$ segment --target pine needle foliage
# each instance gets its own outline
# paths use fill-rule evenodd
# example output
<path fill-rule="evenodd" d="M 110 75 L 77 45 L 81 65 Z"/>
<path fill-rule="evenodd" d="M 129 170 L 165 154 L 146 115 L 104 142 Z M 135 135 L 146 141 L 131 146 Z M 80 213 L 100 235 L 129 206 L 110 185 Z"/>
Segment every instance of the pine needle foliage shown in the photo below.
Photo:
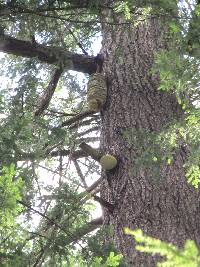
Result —
<path fill-rule="evenodd" d="M 165 258 L 162 262 L 158 262 L 156 266 L 159 267 L 198 267 L 200 263 L 200 257 L 198 249 L 194 241 L 190 240 L 186 240 L 184 247 L 180 249 L 170 243 L 167 243 L 157 239 L 144 235 L 142 231 L 140 229 L 136 230 L 133 231 L 127 228 L 125 228 L 125 233 L 133 236 L 136 242 L 136 247 L 135 245 L 136 250 L 154 255 L 158 254 L 163 257 Z"/>
<path fill-rule="evenodd" d="M 0 211 L 1 223 L 1 227 L 9 226 L 13 225 L 14 221 L 17 216 L 22 211 L 22 207 L 16 202 L 22 198 L 22 191 L 24 183 L 23 182 L 21 178 L 19 178 L 15 181 L 14 182 L 15 171 L 13 163 L 12 165 L 11 163 L 10 167 L 3 167 L 2 169 L 2 173 L 0 177 Z"/>

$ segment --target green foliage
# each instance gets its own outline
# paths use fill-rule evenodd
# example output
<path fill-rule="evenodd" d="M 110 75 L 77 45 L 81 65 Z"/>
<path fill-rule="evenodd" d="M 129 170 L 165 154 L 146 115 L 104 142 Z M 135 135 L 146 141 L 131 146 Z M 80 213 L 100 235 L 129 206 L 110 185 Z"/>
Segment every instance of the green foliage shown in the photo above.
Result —
<path fill-rule="evenodd" d="M 1 267 L 9 267 L 13 266 L 20 267 L 24 267 L 29 266 L 30 260 L 27 256 L 26 251 L 30 249 L 31 245 L 30 247 L 31 242 L 28 241 L 31 239 L 30 237 L 25 230 L 21 228 L 19 224 L 15 224 L 15 225 L 3 227 L 0 226 L 0 257 Z"/>
<path fill-rule="evenodd" d="M 3 167 L 2 171 L 2 175 L 0 177 L 0 211 L 1 223 L 0 221 L 1 226 L 8 226 L 13 224 L 14 222 L 15 217 L 22 211 L 22 207 L 16 202 L 21 199 L 22 195 L 23 181 L 19 178 L 15 181 L 14 182 L 15 171 L 13 163 L 10 167 Z"/>
<path fill-rule="evenodd" d="M 120 266 L 120 262 L 122 258 L 122 255 L 118 254 L 116 256 L 114 252 L 110 252 L 110 253 L 105 263 L 103 263 L 103 259 L 100 257 L 95 257 L 90 264 L 89 266 L 79 255 L 75 258 L 74 256 L 70 258 L 70 261 L 68 266 L 71 267 L 77 266 L 78 267 L 115 267 Z"/>
<path fill-rule="evenodd" d="M 188 182 L 192 184 L 195 188 L 198 188 L 199 187 L 200 179 L 200 169 L 198 165 L 192 164 L 188 169 L 186 175 L 187 179 L 188 177 Z"/>
<path fill-rule="evenodd" d="M 179 135 L 177 131 L 177 124 L 167 127 L 160 132 L 159 134 L 151 133 L 149 131 L 130 129 L 132 130 L 126 130 L 122 133 L 125 139 L 129 146 L 134 146 L 137 151 L 138 157 L 133 159 L 133 166 L 132 171 L 136 174 L 143 168 L 148 168 L 152 170 L 153 176 L 154 177 L 150 177 L 152 182 L 158 182 L 161 176 L 161 171 L 164 165 L 169 165 L 173 164 L 173 159 L 175 152 L 178 147 L 177 140 L 179 139 Z"/>
<path fill-rule="evenodd" d="M 111 266 L 116 267 L 114 266 L 119 266 L 119 264 L 123 256 L 121 254 L 115 255 L 114 252 L 111 252 L 105 264 L 105 266 Z"/>
<path fill-rule="evenodd" d="M 117 252 L 114 246 L 113 242 L 105 243 L 104 237 L 107 236 L 112 236 L 113 234 L 112 228 L 110 227 L 103 227 L 97 231 L 94 235 L 86 237 L 84 240 L 86 245 L 81 251 L 82 257 L 86 260 L 88 265 L 92 264 L 92 259 L 95 258 L 101 258 L 101 262 L 104 263 L 105 263 L 110 253 L 110 252 L 114 252 L 117 253 Z"/>
<path fill-rule="evenodd" d="M 153 169 L 154 177 L 158 182 L 160 175 L 160 171 L 164 165 L 172 165 L 174 162 L 174 157 L 179 149 L 185 149 L 190 148 L 190 152 L 184 165 L 187 174 L 186 175 L 188 182 L 192 184 L 196 189 L 200 181 L 199 165 L 200 159 L 199 147 L 200 133 L 199 112 L 196 108 L 192 111 L 186 110 L 186 115 L 185 119 L 181 122 L 175 122 L 172 124 L 165 127 L 161 132 L 157 134 L 151 133 L 147 131 L 140 131 L 133 129 L 126 130 L 123 132 L 123 136 L 130 146 L 133 145 L 137 149 L 138 157 L 133 160 L 133 171 L 137 173 L 142 167 L 147 167 Z"/>
<path fill-rule="evenodd" d="M 126 20 L 130 20 L 131 18 L 131 12 L 128 1 L 122 1 L 122 2 L 117 4 L 115 7 L 115 9 L 114 9 L 116 13 L 123 12 Z"/>
<path fill-rule="evenodd" d="M 163 91 L 175 91 L 176 95 L 179 102 L 182 106 L 184 108 L 188 107 L 192 103 L 199 98 L 199 80 L 200 76 L 199 71 L 200 61 L 194 58 L 192 59 L 181 54 L 176 50 L 172 50 L 168 51 L 164 51 L 160 52 L 156 55 L 155 62 L 152 72 L 153 74 L 160 73 L 160 82 L 159 89 Z"/>
<path fill-rule="evenodd" d="M 152 9 L 151 5 L 147 5 L 147 6 L 144 5 L 140 11 L 140 13 L 135 16 L 133 10 L 132 12 L 133 6 L 133 5 L 140 6 L 141 3 L 135 3 L 135 1 L 121 1 L 115 5 L 114 10 L 116 13 L 120 13 L 124 14 L 124 17 L 126 21 L 130 21 L 131 22 L 136 26 L 138 25 L 147 19 L 151 14 L 152 13 Z"/>
<path fill-rule="evenodd" d="M 136 246 L 135 247 L 137 251 L 153 254 L 151 255 L 159 254 L 166 258 L 161 262 L 157 263 L 156 267 L 189 267 L 187 266 L 194 267 L 198 267 L 200 263 L 200 257 L 198 249 L 194 241 L 188 240 L 185 243 L 184 248 L 180 249 L 173 245 L 157 239 L 144 235 L 141 230 L 135 230 L 133 231 L 127 228 L 126 227 L 125 232 L 125 233 L 133 236 L 136 242 Z"/>
<path fill-rule="evenodd" d="M 110 252 L 110 254 L 105 263 L 103 265 L 102 260 L 102 258 L 95 258 L 93 264 L 90 266 L 95 267 L 115 267 L 119 266 L 121 260 L 123 256 L 121 254 L 115 255 L 114 252 Z"/>
<path fill-rule="evenodd" d="M 22 206 L 18 202 L 18 200 L 21 200 L 24 187 L 24 183 L 21 178 L 19 178 L 16 170 L 13 163 L 8 167 L 2 167 L 2 173 L 0 177 L 0 218 L 1 216 L 0 225 L 0 261 L 2 267 L 8 267 L 13 266 L 20 267 L 27 266 L 28 262 L 26 255 L 23 251 L 23 247 L 25 246 L 25 242 L 27 235 L 25 229 L 25 224 L 23 231 L 19 223 L 17 223 L 18 219 L 23 210 Z"/>
<path fill-rule="evenodd" d="M 160 15 L 170 13 L 170 15 L 175 14 L 176 14 L 177 10 L 177 6 L 176 1 L 172 0 L 167 1 L 161 0 L 123 0 L 125 1 L 120 1 L 115 4 L 114 11 L 117 13 L 122 12 L 124 15 L 126 20 L 130 20 L 134 21 L 134 25 L 138 25 L 138 24 L 146 19 L 151 15 Z M 135 12 L 135 7 L 140 8 L 140 12 Z"/>
<path fill-rule="evenodd" d="M 187 38 L 188 44 L 188 50 L 189 54 L 195 57 L 200 57 L 200 39 L 199 35 L 200 25 L 200 6 L 197 0 L 197 3 L 194 8 L 194 9 L 191 13 L 191 19 L 189 22 Z"/>
<path fill-rule="evenodd" d="M 188 112 L 188 116 L 186 118 L 186 127 L 182 128 L 180 131 L 185 141 L 187 142 L 191 149 L 187 162 L 185 163 L 185 167 L 187 171 L 186 176 L 188 180 L 188 182 L 192 184 L 195 188 L 198 188 L 200 181 L 200 171 L 199 167 L 200 159 L 200 148 L 199 144 L 200 136 L 200 111 L 199 109 L 195 109 L 192 111 Z"/>

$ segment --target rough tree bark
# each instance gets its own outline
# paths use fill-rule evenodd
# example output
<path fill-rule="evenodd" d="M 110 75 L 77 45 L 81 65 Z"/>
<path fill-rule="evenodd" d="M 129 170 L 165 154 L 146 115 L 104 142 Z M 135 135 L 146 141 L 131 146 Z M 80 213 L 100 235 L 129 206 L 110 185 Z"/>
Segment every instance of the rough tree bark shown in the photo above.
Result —
<path fill-rule="evenodd" d="M 123 228 L 128 227 L 132 229 L 141 228 L 146 234 L 177 245 L 182 246 L 186 239 L 193 239 L 200 246 L 200 213 L 198 202 L 198 191 L 187 184 L 183 167 L 186 156 L 186 152 L 182 149 L 175 152 L 173 163 L 165 166 L 161 169 L 159 181 L 155 180 L 153 170 L 143 165 L 136 173 L 134 169 L 134 161 L 144 149 L 133 142 L 132 145 L 128 144 L 122 134 L 123 129 L 133 129 L 137 133 L 159 133 L 168 123 L 183 118 L 183 113 L 174 95 L 157 90 L 159 83 L 159 78 L 150 74 L 155 52 L 168 46 L 165 40 L 165 26 L 156 18 L 152 18 L 135 26 L 119 25 L 114 28 L 107 24 L 102 24 L 103 45 L 102 52 L 105 56 L 104 71 L 108 81 L 108 98 L 105 108 L 102 112 L 102 126 L 101 147 L 105 152 L 114 154 L 118 157 L 119 163 L 118 168 L 111 172 L 103 174 L 104 180 L 101 190 L 101 197 L 115 205 L 114 212 L 110 212 L 104 207 L 104 225 L 113 225 L 114 233 L 114 242 L 118 249 L 128 260 L 131 266 L 154 267 L 158 258 L 137 252 L 134 248 L 134 242 L 133 238 L 123 233 Z M 111 11 L 103 11 L 104 18 L 112 16 Z M 123 22 L 123 18 L 117 13 L 116 22 Z"/>
<path fill-rule="evenodd" d="M 153 64 L 155 52 L 168 46 L 165 36 L 166 28 L 159 18 L 153 18 L 142 22 L 136 26 L 119 23 L 124 22 L 121 14 L 115 16 L 116 26 L 109 24 L 102 24 L 103 45 L 102 52 L 105 57 L 103 69 L 108 81 L 108 96 L 105 108 L 101 111 L 102 123 L 101 148 L 103 152 L 115 155 L 119 162 L 118 167 L 111 171 L 103 174 L 103 183 L 101 189 L 101 198 L 112 204 L 112 211 L 104 208 L 104 224 L 113 226 L 115 243 L 119 251 L 128 259 L 130 266 L 149 267 L 155 266 L 157 258 L 135 251 L 133 238 L 124 234 L 123 228 L 128 227 L 132 229 L 140 228 L 149 235 L 182 246 L 186 239 L 193 239 L 200 247 L 200 213 L 198 201 L 199 192 L 186 183 L 183 165 L 187 155 L 183 148 L 174 152 L 174 159 L 171 165 L 165 165 L 160 171 L 160 179 L 156 181 L 153 169 L 143 166 L 136 172 L 134 162 L 145 149 L 145 145 L 140 147 L 136 143 L 129 144 L 123 136 L 123 129 L 133 129 L 136 134 L 145 133 L 159 133 L 167 125 L 175 119 L 179 120 L 183 117 L 183 113 L 174 95 L 158 91 L 159 76 L 152 76 L 149 72 Z M 58 59 L 63 58 L 64 67 L 70 61 L 69 69 L 80 71 L 91 74 L 97 70 L 93 57 L 73 53 L 27 41 L 18 40 L 0 33 L 0 51 L 18 56 L 34 58 L 49 64 L 59 64 Z M 70 155 L 70 149 L 60 151 L 52 151 L 48 156 Z M 113 15 L 110 9 L 103 9 L 102 16 L 104 22 Z M 19 153 L 19 159 L 35 159 L 35 154 Z M 73 158 L 88 156 L 85 152 L 79 150 L 73 153 Z M 61 124 L 61 128 L 77 121 L 73 118 Z M 105 0 L 101 2 L 106 6 L 112 4 L 113 0 Z M 0 11 L 2 15 L 9 10 L 4 5 Z M 86 5 L 86 1 L 77 1 L 78 6 L 82 2 Z M 82 114 L 77 117 L 81 119 Z M 86 112 L 84 115 L 91 115 Z"/>

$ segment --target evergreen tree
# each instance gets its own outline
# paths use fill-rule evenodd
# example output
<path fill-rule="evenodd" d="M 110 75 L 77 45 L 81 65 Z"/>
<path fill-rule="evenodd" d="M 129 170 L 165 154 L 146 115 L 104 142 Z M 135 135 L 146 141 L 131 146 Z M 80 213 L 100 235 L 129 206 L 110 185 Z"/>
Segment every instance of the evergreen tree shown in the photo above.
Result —
<path fill-rule="evenodd" d="M 192 240 L 200 247 L 200 227 L 199 192 L 200 162 L 199 143 L 200 132 L 199 87 L 199 24 L 199 2 L 189 1 L 136 0 L 118 1 L 106 0 L 62 1 L 13 0 L 0 2 L 0 51 L 4 53 L 1 59 L 1 71 L 0 112 L 1 116 L 0 147 L 0 158 L 1 172 L 0 189 L 2 193 L 1 214 L 5 211 L 1 224 L 0 259 L 2 266 L 85 266 L 118 266 L 155 266 L 160 259 L 157 254 L 151 255 L 138 251 L 133 238 L 124 232 L 125 227 L 135 230 L 139 228 L 147 235 L 181 248 L 188 239 Z M 103 216 L 95 219 L 90 218 L 94 200 L 101 205 Z M 93 53 L 93 41 L 100 33 L 102 38 L 102 46 L 98 55 Z M 97 233 L 95 242 L 89 234 L 101 226 L 101 232 Z M 109 252 L 121 253 L 125 258 L 119 263 L 121 256 Z M 79 252 L 74 252 L 76 248 L 75 243 L 79 246 Z M 33 221 L 37 218 L 41 218 L 38 223 Z M 79 264 L 74 258 L 76 253 Z M 13 195 L 9 194 L 9 186 Z M 95 149 L 97 142 L 99 147 Z M 7 183 L 5 177 L 9 178 Z"/>

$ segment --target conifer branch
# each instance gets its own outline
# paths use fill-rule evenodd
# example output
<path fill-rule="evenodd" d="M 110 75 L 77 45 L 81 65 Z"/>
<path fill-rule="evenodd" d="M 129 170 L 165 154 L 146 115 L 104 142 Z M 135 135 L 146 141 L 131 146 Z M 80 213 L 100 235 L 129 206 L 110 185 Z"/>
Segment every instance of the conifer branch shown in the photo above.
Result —
<path fill-rule="evenodd" d="M 41 115 L 48 107 L 50 103 L 51 99 L 52 98 L 59 80 L 63 71 L 63 69 L 61 68 L 57 68 L 52 76 L 48 86 L 41 97 L 38 101 L 38 104 L 34 112 L 34 116 L 37 117 Z"/>
<path fill-rule="evenodd" d="M 74 232 L 70 232 L 64 228 L 52 219 L 47 216 L 39 211 L 33 208 L 29 205 L 22 201 L 18 200 L 17 202 L 35 213 L 39 214 L 40 216 L 44 218 L 53 225 L 54 225 L 59 229 L 64 232 L 67 236 L 66 243 L 65 245 L 67 245 L 73 242 L 77 242 L 85 235 L 93 231 L 101 226 L 103 221 L 102 217 L 99 217 L 89 222 L 81 227 L 76 229 Z"/>
<path fill-rule="evenodd" d="M 76 159 L 72 159 L 78 175 L 79 176 L 84 187 L 86 190 L 88 188 L 85 178 L 78 163 Z"/>
<path fill-rule="evenodd" d="M 101 123 L 97 120 L 98 114 L 97 117 L 94 115 L 92 117 L 83 121 L 79 121 L 74 123 L 74 124 L 69 127 L 69 129 L 74 129 L 81 126 L 95 125 L 99 125 Z"/>
<path fill-rule="evenodd" d="M 99 162 L 100 158 L 102 157 L 102 153 L 97 149 L 92 148 L 92 147 L 84 142 L 82 142 L 79 146 L 83 151 L 94 159 L 94 160 Z"/>
<path fill-rule="evenodd" d="M 93 191 L 93 190 L 97 191 L 95 189 L 101 184 L 102 180 L 102 178 L 99 178 L 98 180 L 94 182 L 91 186 L 88 187 L 86 191 L 89 193 Z"/>
<path fill-rule="evenodd" d="M 71 243 L 75 243 L 81 239 L 81 238 L 87 234 L 88 234 L 97 229 L 103 224 L 103 218 L 101 217 L 99 217 L 95 219 L 86 224 L 81 227 L 76 229 L 73 233 L 73 237 L 71 238 L 70 236 L 65 242 L 65 246 L 71 244 Z"/>
<path fill-rule="evenodd" d="M 67 70 L 72 70 L 90 74 L 94 73 L 96 70 L 96 65 L 94 61 L 94 57 L 70 52 L 61 47 L 47 46 L 35 42 L 20 40 L 15 38 L 4 34 L 0 33 L 0 52 L 1 52 L 18 56 L 30 58 L 37 58 L 40 62 L 57 65 L 61 65 Z"/>
<path fill-rule="evenodd" d="M 112 213 L 114 209 L 115 206 L 102 198 L 98 196 L 94 195 L 93 196 L 94 200 L 98 202 L 104 207 L 110 211 L 108 212 L 111 212 Z"/>
<path fill-rule="evenodd" d="M 78 114 L 71 118 L 63 122 L 60 127 L 70 126 L 72 124 L 89 116 L 95 113 L 96 112 L 87 110 L 83 112 L 82 112 L 79 114 Z"/>
<path fill-rule="evenodd" d="M 56 150 L 49 153 L 44 153 L 44 155 L 38 155 L 38 153 L 19 152 L 18 153 L 16 156 L 17 160 L 23 161 L 30 160 L 35 160 L 39 158 L 44 159 L 48 157 L 52 157 L 67 156 L 71 155 L 72 157 L 76 159 L 85 157 L 89 156 L 88 154 L 81 150 L 77 150 L 73 152 L 71 150 L 67 150 L 63 149 L 64 150 Z"/>
<path fill-rule="evenodd" d="M 91 128 L 90 128 L 82 132 L 77 135 L 78 138 L 88 134 L 92 132 L 100 130 L 100 126 L 96 126 Z"/>

